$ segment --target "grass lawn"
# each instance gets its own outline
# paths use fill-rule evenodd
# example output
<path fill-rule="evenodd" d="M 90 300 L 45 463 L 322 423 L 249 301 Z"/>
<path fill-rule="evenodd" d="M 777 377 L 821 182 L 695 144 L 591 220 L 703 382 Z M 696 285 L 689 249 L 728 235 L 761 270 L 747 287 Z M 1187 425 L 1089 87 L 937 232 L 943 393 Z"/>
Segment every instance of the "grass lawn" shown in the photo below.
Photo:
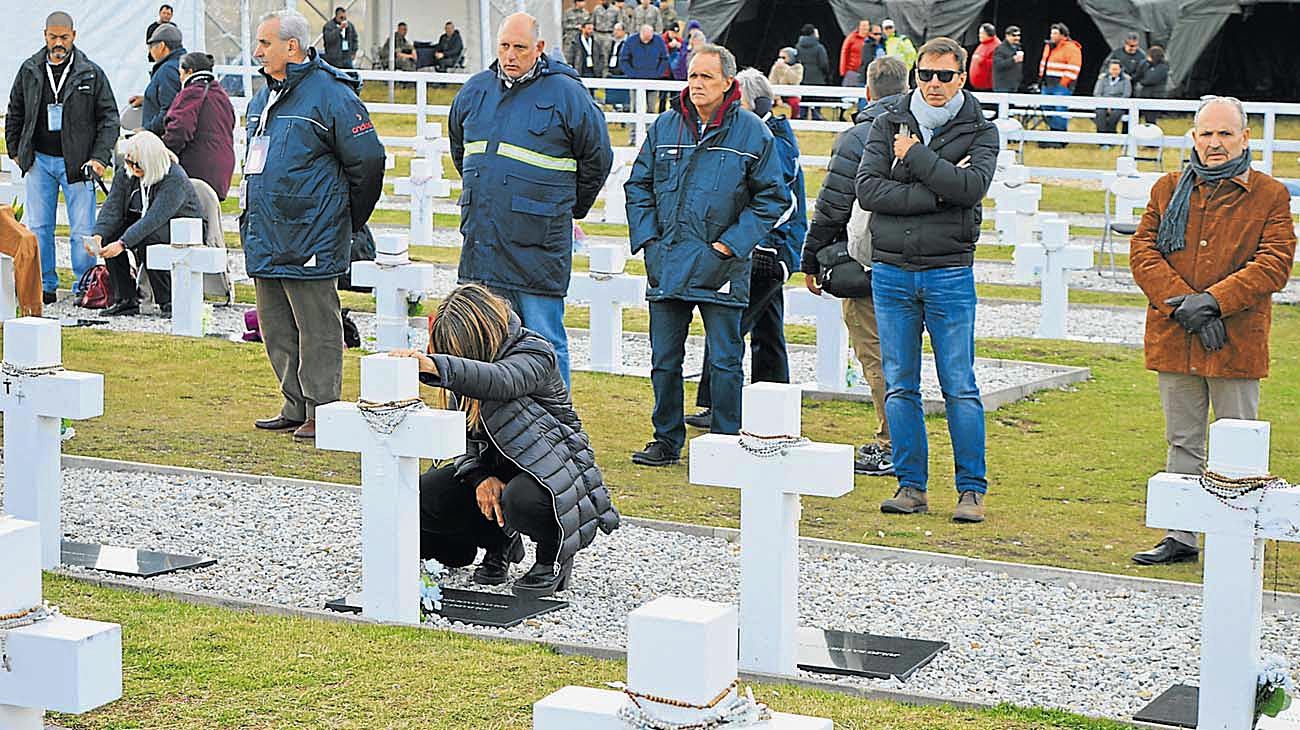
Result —
<path fill-rule="evenodd" d="M 912 518 L 885 518 L 876 505 L 892 491 L 893 480 L 858 477 L 856 492 L 839 500 L 806 499 L 802 531 L 805 535 L 989 558 L 1191 581 L 1199 580 L 1199 566 L 1144 569 L 1128 563 L 1129 553 L 1153 544 L 1156 534 L 1143 528 L 1145 480 L 1164 465 L 1163 423 L 1154 376 L 1143 369 L 1140 349 L 1059 341 L 1011 340 L 979 342 L 979 355 L 1089 366 L 1094 378 L 1069 392 L 1051 391 L 987 414 L 990 521 L 979 527 L 959 527 L 945 519 L 953 499 L 950 446 L 942 418 L 929 418 L 934 515 Z M 250 423 L 279 409 L 278 387 L 260 347 L 219 341 L 69 329 L 63 339 L 67 366 L 106 374 L 105 416 L 78 424 L 78 436 L 64 447 L 67 453 L 196 467 L 358 483 L 360 466 L 355 456 L 318 451 L 281 435 L 254 432 Z M 628 457 L 650 438 L 651 390 L 645 379 L 575 372 L 574 401 L 587 426 L 618 506 L 628 515 L 725 526 L 738 524 L 738 501 L 735 491 L 689 486 L 685 465 L 660 470 L 632 466 Z M 1273 468 L 1294 480 L 1300 471 L 1300 422 L 1284 417 L 1300 406 L 1300 362 L 1289 354 L 1300 340 L 1300 309 L 1279 306 L 1275 311 L 1272 377 L 1264 382 L 1261 417 L 1273 421 Z M 871 407 L 860 403 L 808 402 L 803 409 L 806 434 L 825 441 L 859 444 L 875 425 Z M 1278 580 L 1283 589 L 1300 590 L 1300 550 L 1289 544 L 1282 549 Z M 344 399 L 357 397 L 357 352 L 345 359 Z M 809 340 L 808 328 L 791 328 L 791 341 Z M 582 312 L 574 311 L 570 324 L 581 324 Z M 695 390 L 687 385 L 688 404 Z"/>
<path fill-rule="evenodd" d="M 561 655 L 545 647 L 483 641 L 446 632 L 268 616 L 183 604 L 176 601 L 92 586 L 47 574 L 44 595 L 70 615 L 121 623 L 124 641 L 124 698 L 85 716 L 54 715 L 51 720 L 72 730 L 115 730 L 129 728 L 429 728 L 451 730 L 522 730 L 531 727 L 531 704 L 568 683 L 596 687 L 627 676 L 624 663 Z M 1063 713 L 1008 707 L 977 711 L 902 705 L 787 685 L 756 685 L 756 696 L 777 710 L 831 717 L 842 730 L 892 729 L 1045 730 L 1052 728 L 1115 730 L 1124 726 Z"/>

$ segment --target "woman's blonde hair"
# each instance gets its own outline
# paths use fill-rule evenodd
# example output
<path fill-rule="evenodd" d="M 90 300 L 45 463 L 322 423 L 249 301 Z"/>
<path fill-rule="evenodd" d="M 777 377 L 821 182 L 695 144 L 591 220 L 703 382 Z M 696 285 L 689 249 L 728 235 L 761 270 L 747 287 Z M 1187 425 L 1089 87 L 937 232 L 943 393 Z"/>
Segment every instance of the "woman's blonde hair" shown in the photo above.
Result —
<path fill-rule="evenodd" d="M 161 180 L 168 172 L 172 164 L 178 161 L 177 156 L 167 148 L 161 139 L 150 131 L 139 131 L 121 143 L 120 150 L 125 160 L 132 161 L 138 164 L 141 171 L 141 181 L 144 186 L 152 186 Z"/>
<path fill-rule="evenodd" d="M 485 362 L 494 362 L 509 333 L 510 304 L 481 284 L 467 284 L 454 289 L 440 304 L 430 322 L 429 352 Z M 476 431 L 481 425 L 480 402 L 475 399 L 457 397 L 457 407 L 466 413 L 467 427 Z M 440 408 L 448 408 L 449 396 L 445 389 L 438 394 Z"/>

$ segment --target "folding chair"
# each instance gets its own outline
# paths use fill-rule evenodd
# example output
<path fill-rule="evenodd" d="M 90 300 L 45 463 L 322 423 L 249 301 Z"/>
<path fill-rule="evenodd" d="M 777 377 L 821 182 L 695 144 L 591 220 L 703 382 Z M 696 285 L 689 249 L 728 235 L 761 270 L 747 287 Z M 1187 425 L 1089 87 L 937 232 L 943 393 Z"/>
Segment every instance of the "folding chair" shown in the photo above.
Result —
<path fill-rule="evenodd" d="M 1014 143 L 1017 161 L 1023 164 L 1023 153 L 1025 141 L 1024 134 L 1024 128 L 1019 120 L 1008 117 L 996 119 L 993 124 L 998 130 L 1000 142 L 1000 148 L 1005 148 L 1010 144 Z"/>
<path fill-rule="evenodd" d="M 1121 157 L 1118 161 L 1116 174 L 1107 181 L 1105 198 L 1105 223 L 1103 231 L 1102 253 L 1109 256 L 1111 275 L 1116 276 L 1115 251 L 1117 236 L 1131 237 L 1137 230 L 1139 218 L 1133 214 L 1135 208 L 1145 208 L 1150 198 L 1151 189 L 1158 179 L 1158 175 L 1138 173 L 1134 158 Z"/>
<path fill-rule="evenodd" d="M 1155 162 L 1158 169 L 1163 171 L 1164 131 L 1156 124 L 1142 123 L 1133 127 L 1133 133 L 1136 143 L 1136 153 L 1133 159 L 1137 162 Z M 1154 156 L 1143 156 L 1141 151 L 1145 148 L 1149 149 L 1154 148 L 1155 152 Z"/>

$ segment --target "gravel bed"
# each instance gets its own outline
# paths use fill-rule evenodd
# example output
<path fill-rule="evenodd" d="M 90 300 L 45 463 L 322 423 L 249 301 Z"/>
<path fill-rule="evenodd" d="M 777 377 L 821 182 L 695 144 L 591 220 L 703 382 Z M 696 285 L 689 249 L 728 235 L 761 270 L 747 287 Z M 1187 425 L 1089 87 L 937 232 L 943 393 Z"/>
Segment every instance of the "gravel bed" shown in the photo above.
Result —
<path fill-rule="evenodd" d="M 952 647 L 906 682 L 822 677 L 847 684 L 905 690 L 948 698 L 1008 702 L 1125 718 L 1173 683 L 1197 681 L 1200 599 L 1118 590 L 1103 591 L 1053 585 L 988 572 L 802 551 L 799 611 L 805 625 L 948 641 Z M 217 557 L 218 565 L 135 582 L 157 587 L 318 609 L 326 600 L 360 591 L 359 502 L 357 493 L 304 486 L 256 485 L 210 477 L 182 477 L 82 469 L 64 469 L 63 525 L 69 539 Z M 599 538 L 576 558 L 574 587 L 562 595 L 571 606 L 500 633 L 599 646 L 624 647 L 626 613 L 659 595 L 672 594 L 726 602 L 737 600 L 740 547 L 725 541 L 629 526 Z M 1264 617 L 1264 650 L 1300 657 L 1300 615 L 1270 614 Z M 468 570 L 459 570 L 446 581 L 450 587 L 469 586 Z"/>

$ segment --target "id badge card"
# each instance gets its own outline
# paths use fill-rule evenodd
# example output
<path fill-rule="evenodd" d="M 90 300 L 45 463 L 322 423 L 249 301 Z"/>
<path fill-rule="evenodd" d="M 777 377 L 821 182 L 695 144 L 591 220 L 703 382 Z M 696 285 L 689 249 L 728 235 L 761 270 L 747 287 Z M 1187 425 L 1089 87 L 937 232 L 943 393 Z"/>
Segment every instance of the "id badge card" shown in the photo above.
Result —
<path fill-rule="evenodd" d="M 341 43 L 341 50 L 345 52 L 349 50 L 349 44 L 347 40 L 343 40 Z"/>
<path fill-rule="evenodd" d="M 244 169 L 244 175 L 253 175 L 262 173 L 267 160 L 270 140 L 265 134 L 254 137 L 249 144 Z"/>
<path fill-rule="evenodd" d="M 48 132 L 60 132 L 62 128 L 63 105 L 58 103 L 47 104 Z"/>

